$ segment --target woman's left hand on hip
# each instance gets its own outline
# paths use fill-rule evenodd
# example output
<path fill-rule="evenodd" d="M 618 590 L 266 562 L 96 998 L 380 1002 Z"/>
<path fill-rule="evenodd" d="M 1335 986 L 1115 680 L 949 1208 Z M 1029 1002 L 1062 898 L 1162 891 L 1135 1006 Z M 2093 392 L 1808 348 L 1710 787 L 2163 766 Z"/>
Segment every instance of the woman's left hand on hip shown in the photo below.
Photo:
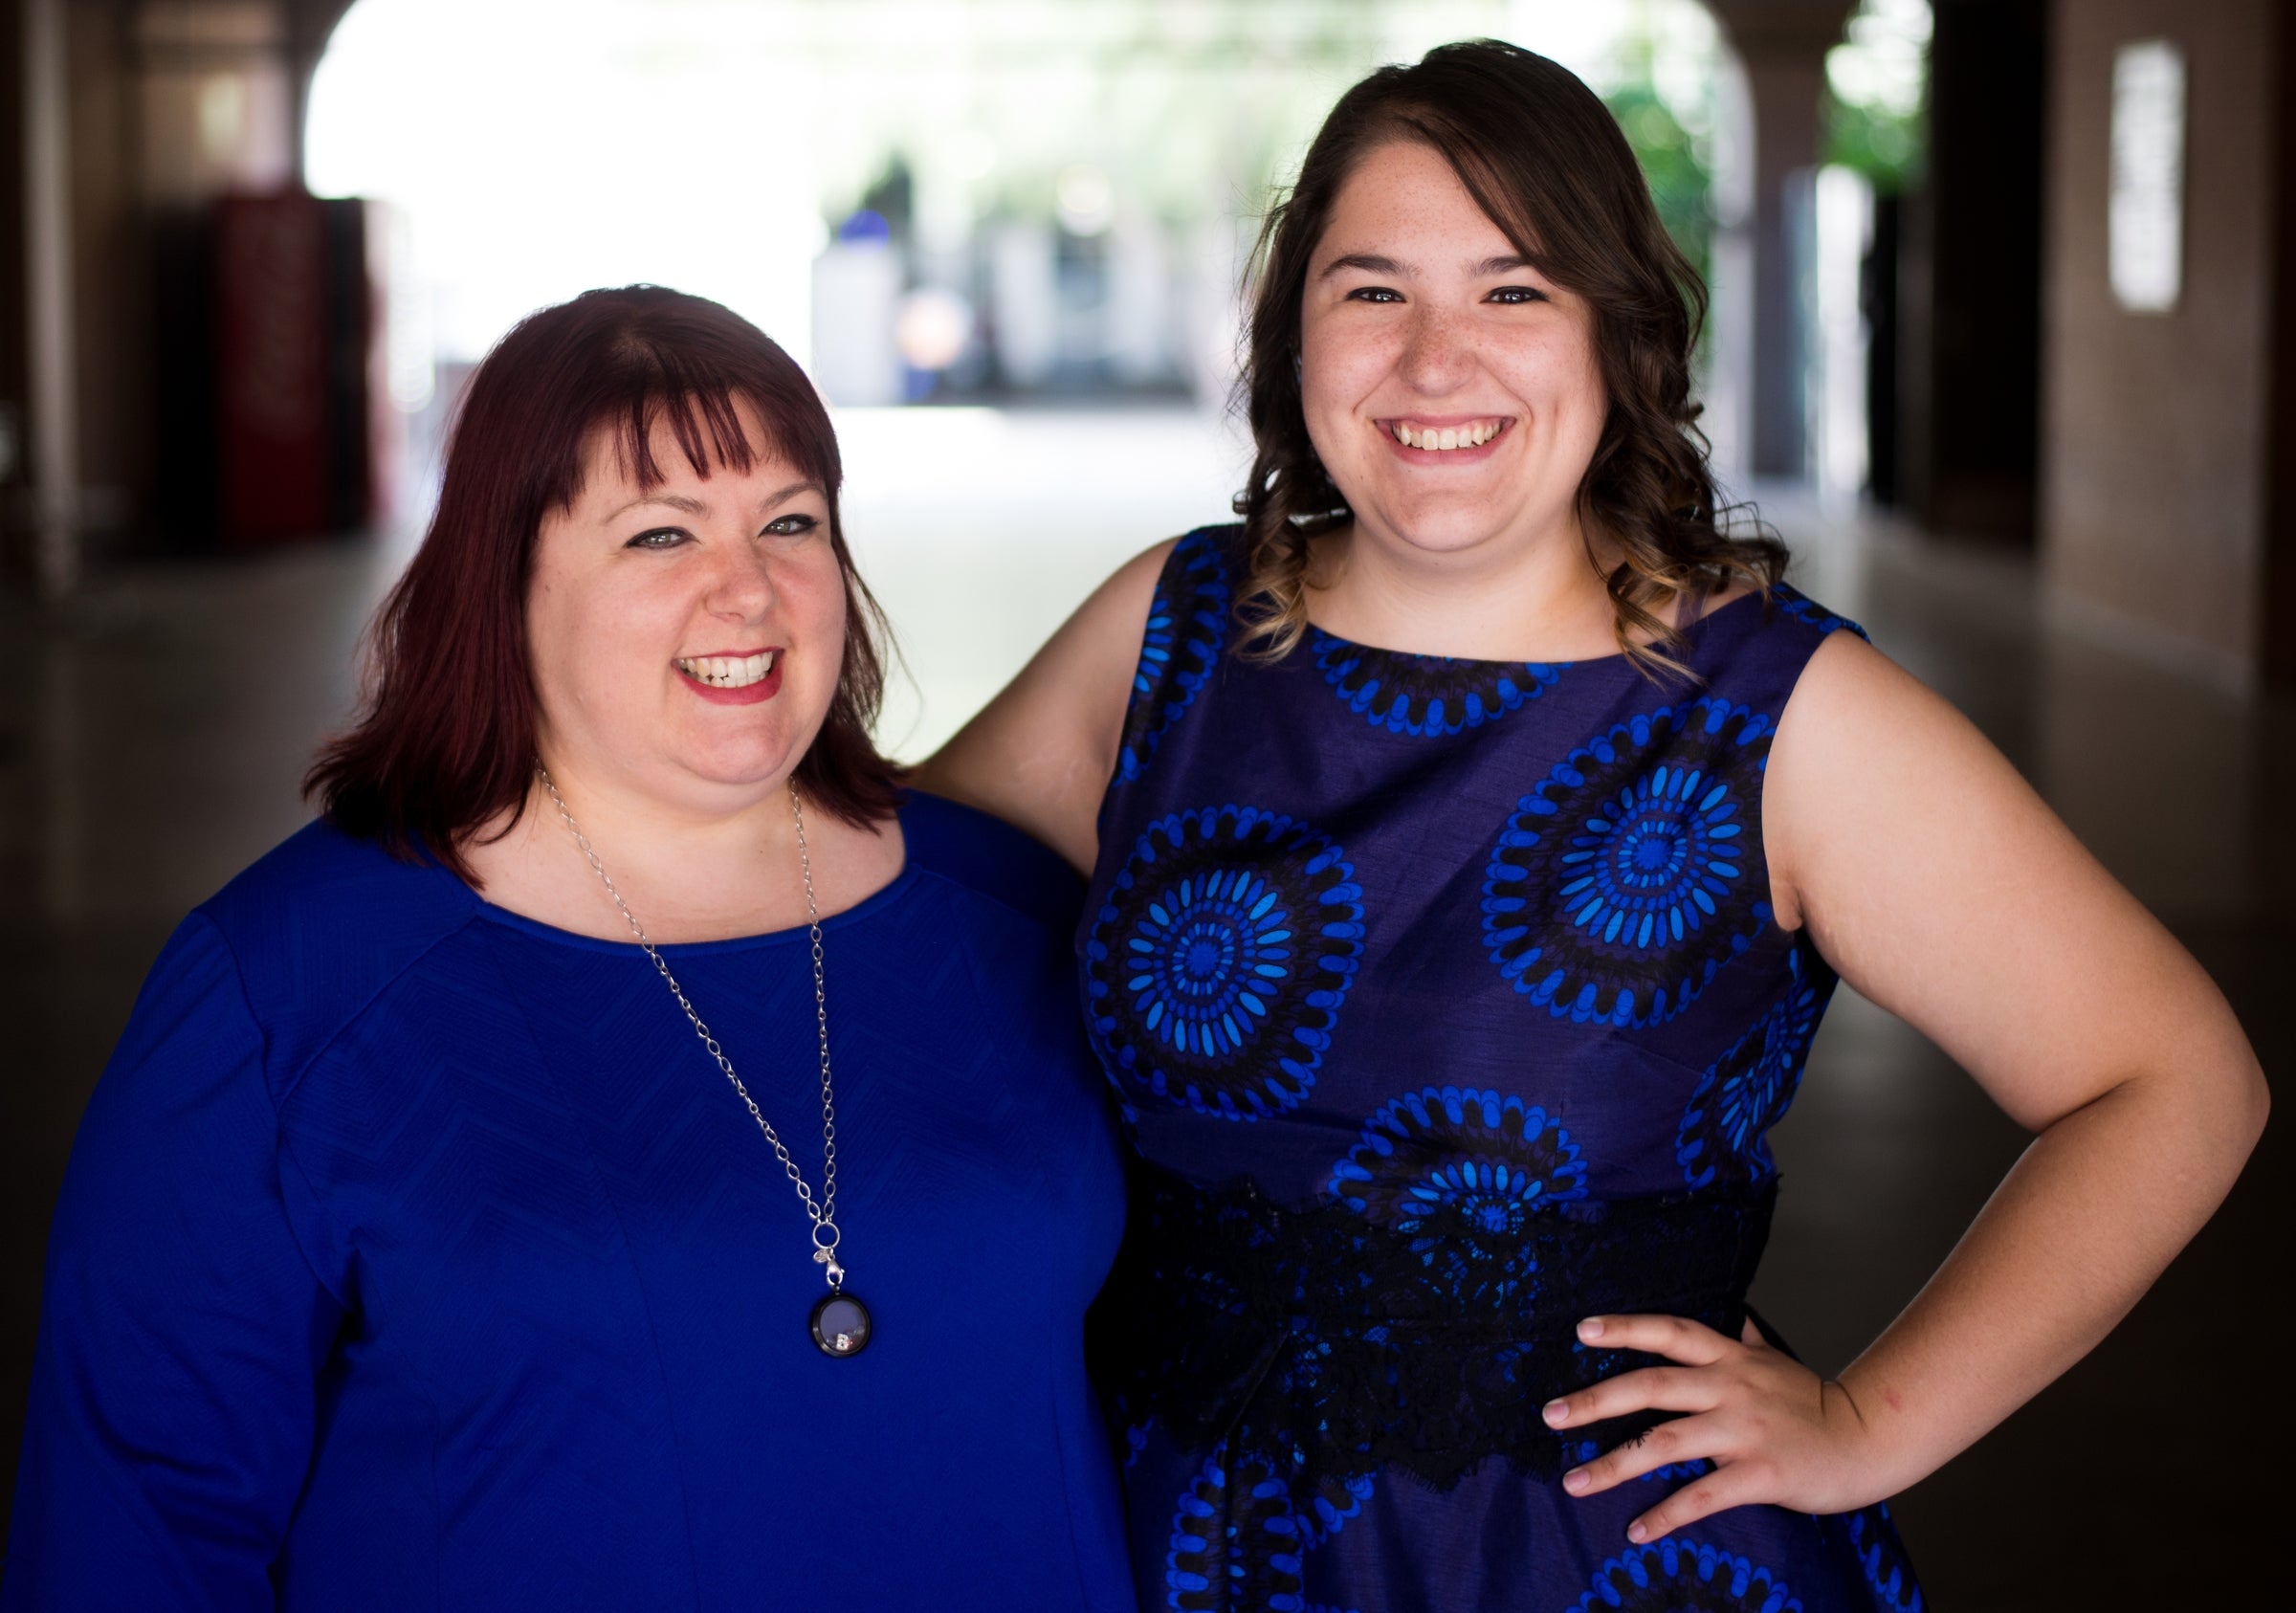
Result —
<path fill-rule="evenodd" d="M 1768 1343 L 1750 1318 L 1737 1341 L 1695 1321 L 1669 1315 L 1631 1315 L 1590 1317 L 1578 1327 L 1581 1342 L 1659 1356 L 1678 1364 L 1633 1370 L 1549 1403 L 1542 1413 L 1549 1426 L 1564 1430 L 1648 1410 L 1686 1413 L 1564 1474 L 1564 1488 L 1577 1497 L 1594 1495 L 1669 1465 L 1707 1461 L 1713 1469 L 1636 1518 L 1627 1531 L 1633 1542 L 1652 1541 L 1711 1514 L 1748 1504 L 1774 1504 L 1815 1514 L 1846 1511 L 1877 1498 L 1866 1492 L 1875 1467 L 1870 1435 L 1846 1391 Z"/>

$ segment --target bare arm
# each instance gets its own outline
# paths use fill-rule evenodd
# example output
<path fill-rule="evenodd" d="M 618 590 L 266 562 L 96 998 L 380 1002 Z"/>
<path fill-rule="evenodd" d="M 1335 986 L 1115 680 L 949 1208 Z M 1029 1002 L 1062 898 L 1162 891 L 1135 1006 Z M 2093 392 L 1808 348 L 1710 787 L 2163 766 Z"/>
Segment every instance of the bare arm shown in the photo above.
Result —
<path fill-rule="evenodd" d="M 1097 855 L 1096 822 L 1102 797 L 1115 765 L 1126 708 L 1157 579 L 1174 544 L 1167 541 L 1126 563 L 1085 601 L 1006 688 L 916 773 L 923 788 L 982 808 L 1036 836 L 1088 874 Z"/>
<path fill-rule="evenodd" d="M 2222 1202 L 2261 1132 L 2269 1101 L 2261 1068 L 2226 1003 L 2197 963 L 2096 861 L 1961 715 L 1869 647 L 1842 634 L 1815 661 L 1773 750 L 1778 842 L 1788 854 L 1784 883 L 1821 951 L 1861 993 L 1912 1024 L 1970 1072 L 2006 1113 L 2039 1136 L 1920 1297 L 1842 1378 L 1862 1416 L 1898 1458 L 1885 1489 L 1901 1488 L 1963 1449 L 2095 1346 Z"/>
<path fill-rule="evenodd" d="M 1848 983 L 1930 1036 L 2037 1138 L 1918 1298 L 1835 1382 L 1822 1383 L 1775 1351 L 1668 1318 L 1602 1318 L 1604 1340 L 1658 1348 L 1690 1367 L 1627 1375 L 1570 1399 L 1567 1424 L 1616 1414 L 1629 1402 L 1697 1414 L 1660 1427 L 1642 1447 L 1591 1463 L 1582 1493 L 1608 1487 L 1696 1445 L 1721 1466 L 1641 1520 L 1650 1537 L 1723 1507 L 1766 1500 L 1823 1513 L 1868 1503 L 1920 1479 L 1976 1440 L 2091 1349 L 2130 1308 L 2227 1194 L 2261 1132 L 2269 1099 L 2260 1067 L 2227 1005 L 2196 961 L 2091 857 L 2009 765 L 1956 711 L 1866 644 L 1839 633 L 1814 657 L 1783 717 L 1770 761 L 1763 813 L 1779 921 L 1801 924 Z"/>

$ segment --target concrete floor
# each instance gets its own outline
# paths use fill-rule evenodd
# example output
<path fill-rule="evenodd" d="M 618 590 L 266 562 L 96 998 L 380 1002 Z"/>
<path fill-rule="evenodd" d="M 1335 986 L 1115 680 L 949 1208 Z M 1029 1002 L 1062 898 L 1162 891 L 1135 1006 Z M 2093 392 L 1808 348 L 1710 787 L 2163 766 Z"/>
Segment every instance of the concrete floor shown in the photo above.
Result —
<path fill-rule="evenodd" d="M 0 1507 L 10 1493 L 47 1220 L 77 1118 L 153 955 L 182 913 L 302 820 L 297 783 L 315 738 L 347 710 L 358 625 L 408 551 L 406 533 L 240 562 L 142 566 L 108 576 L 57 614 L 0 597 L 0 880 L 15 916 L 0 935 Z M 2296 707 L 2216 690 L 2045 609 L 2021 558 L 1929 538 L 1867 514 L 1773 489 L 1762 503 L 1799 553 L 1798 580 L 1972 715 L 2117 874 L 2165 918 L 2222 984 L 2276 1075 L 2296 1056 Z M 2106 1346 L 1975 1450 L 1904 1497 L 1896 1510 L 1935 1607 L 1966 1613 L 2166 1605 L 2263 1606 L 2280 1579 L 2257 1515 L 2291 1441 L 2286 1400 L 2231 1363 L 2264 1360 L 2283 1320 L 2293 1183 L 2285 1116 L 2225 1209 Z M 895 617 L 913 677 L 890 701 L 885 737 L 899 755 L 922 755 L 994 690 L 1092 583 L 1137 546 L 1220 513 L 1242 461 L 1225 428 L 1189 414 L 1043 415 L 925 410 L 843 417 L 850 484 L 847 518 L 863 568 Z M 2019 1150 L 2022 1136 L 1928 1042 L 1845 990 L 1819 1038 L 1799 1106 L 1775 1138 L 1788 1185 L 1755 1300 L 1816 1365 L 1838 1367 L 1913 1293 Z"/>

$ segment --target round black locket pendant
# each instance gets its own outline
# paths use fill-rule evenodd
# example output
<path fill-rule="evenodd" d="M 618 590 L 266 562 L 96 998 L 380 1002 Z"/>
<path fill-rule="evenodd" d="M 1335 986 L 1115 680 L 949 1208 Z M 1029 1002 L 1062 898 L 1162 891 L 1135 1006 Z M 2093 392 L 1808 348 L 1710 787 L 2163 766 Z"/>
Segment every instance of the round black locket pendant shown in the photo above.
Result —
<path fill-rule="evenodd" d="M 867 1307 L 856 1296 L 837 1291 L 825 1296 L 810 1310 L 809 1326 L 813 1340 L 824 1354 L 839 1359 L 860 1354 L 872 1338 L 874 1323 Z"/>

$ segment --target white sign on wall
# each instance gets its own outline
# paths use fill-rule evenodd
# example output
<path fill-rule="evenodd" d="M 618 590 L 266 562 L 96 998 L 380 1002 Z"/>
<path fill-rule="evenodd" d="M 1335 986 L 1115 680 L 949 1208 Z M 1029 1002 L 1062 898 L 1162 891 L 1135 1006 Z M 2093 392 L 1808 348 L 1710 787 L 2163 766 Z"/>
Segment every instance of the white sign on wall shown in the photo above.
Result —
<path fill-rule="evenodd" d="M 2181 49 L 2169 40 L 2157 39 L 2128 43 L 2116 52 L 2112 87 L 2108 231 L 2108 276 L 2116 298 L 2127 311 L 2164 314 L 2175 309 L 2181 291 L 2182 237 L 2186 112 L 2186 64 Z"/>

